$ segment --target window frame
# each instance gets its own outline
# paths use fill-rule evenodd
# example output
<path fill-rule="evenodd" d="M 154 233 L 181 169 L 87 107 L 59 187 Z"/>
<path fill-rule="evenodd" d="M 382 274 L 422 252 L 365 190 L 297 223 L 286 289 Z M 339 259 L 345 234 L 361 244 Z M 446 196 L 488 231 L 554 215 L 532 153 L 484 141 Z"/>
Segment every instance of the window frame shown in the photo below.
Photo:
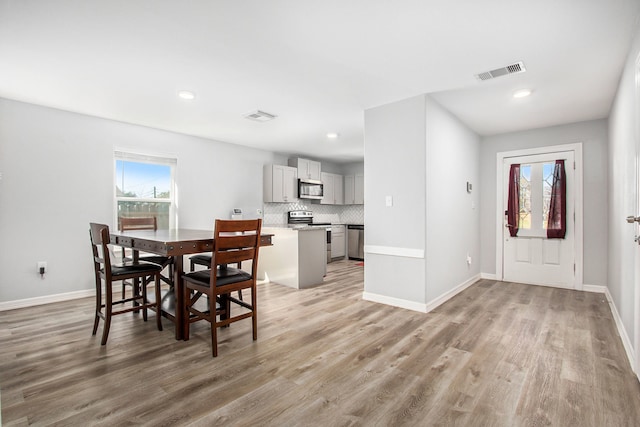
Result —
<path fill-rule="evenodd" d="M 114 222 L 117 228 L 119 215 L 118 208 L 119 201 L 131 201 L 151 203 L 169 203 L 169 229 L 177 228 L 177 208 L 176 179 L 177 157 L 157 154 L 146 153 L 124 149 L 115 148 L 114 153 L 112 167 L 113 178 L 112 182 L 113 194 L 113 202 Z M 117 185 L 116 167 L 117 161 L 121 161 L 162 165 L 170 167 L 170 198 L 164 198 L 134 197 L 122 196 L 118 196 L 116 191 Z"/>

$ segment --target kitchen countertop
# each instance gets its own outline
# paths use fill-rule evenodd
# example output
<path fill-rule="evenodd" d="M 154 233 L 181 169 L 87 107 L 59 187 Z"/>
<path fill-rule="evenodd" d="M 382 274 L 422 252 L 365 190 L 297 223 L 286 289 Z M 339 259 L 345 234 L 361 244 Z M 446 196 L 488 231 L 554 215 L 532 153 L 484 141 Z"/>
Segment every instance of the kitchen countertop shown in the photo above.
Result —
<path fill-rule="evenodd" d="M 274 228 L 277 229 L 286 229 L 296 231 L 302 231 L 323 230 L 331 225 L 322 226 L 294 225 L 296 226 L 289 225 L 285 225 L 279 224 L 281 225 L 263 225 L 262 229 Z"/>

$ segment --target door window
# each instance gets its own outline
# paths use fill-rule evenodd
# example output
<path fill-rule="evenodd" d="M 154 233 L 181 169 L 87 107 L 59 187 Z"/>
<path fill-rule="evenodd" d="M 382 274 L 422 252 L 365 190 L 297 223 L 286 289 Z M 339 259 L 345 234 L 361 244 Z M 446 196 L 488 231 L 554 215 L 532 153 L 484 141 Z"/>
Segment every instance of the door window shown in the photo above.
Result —
<path fill-rule="evenodd" d="M 535 236 L 539 237 L 546 236 L 546 233 L 553 180 L 554 162 L 540 162 L 538 163 L 521 164 L 520 169 L 520 194 L 519 229 L 518 236 Z"/>

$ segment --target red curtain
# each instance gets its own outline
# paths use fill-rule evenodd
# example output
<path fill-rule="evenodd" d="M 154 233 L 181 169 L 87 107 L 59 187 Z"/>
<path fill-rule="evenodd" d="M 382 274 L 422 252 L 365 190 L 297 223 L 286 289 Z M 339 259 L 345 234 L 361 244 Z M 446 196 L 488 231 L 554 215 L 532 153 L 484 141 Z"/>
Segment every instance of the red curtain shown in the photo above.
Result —
<path fill-rule="evenodd" d="M 553 181 L 551 193 L 550 206 L 547 227 L 547 238 L 565 238 L 566 230 L 566 177 L 564 160 L 556 160 L 554 171 Z"/>
<path fill-rule="evenodd" d="M 520 208 L 519 204 L 520 172 L 520 164 L 512 164 L 510 168 L 508 194 L 507 213 L 507 227 L 509 228 L 510 236 L 514 237 L 518 234 L 519 218 L 519 212 Z"/>

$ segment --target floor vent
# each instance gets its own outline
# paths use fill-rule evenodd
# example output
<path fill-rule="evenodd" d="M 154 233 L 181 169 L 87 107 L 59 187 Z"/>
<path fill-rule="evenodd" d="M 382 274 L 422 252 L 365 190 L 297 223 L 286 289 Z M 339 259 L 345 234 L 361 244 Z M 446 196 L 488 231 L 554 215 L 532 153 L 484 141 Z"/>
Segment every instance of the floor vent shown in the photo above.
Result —
<path fill-rule="evenodd" d="M 511 74 L 521 73 L 526 71 L 523 62 L 518 62 L 513 64 L 503 67 L 489 71 L 477 74 L 476 77 L 479 80 L 483 81 L 493 79 L 504 75 Z"/>
<path fill-rule="evenodd" d="M 244 114 L 245 118 L 256 121 L 263 122 L 269 121 L 277 117 L 278 116 L 263 111 L 257 110 Z"/>

